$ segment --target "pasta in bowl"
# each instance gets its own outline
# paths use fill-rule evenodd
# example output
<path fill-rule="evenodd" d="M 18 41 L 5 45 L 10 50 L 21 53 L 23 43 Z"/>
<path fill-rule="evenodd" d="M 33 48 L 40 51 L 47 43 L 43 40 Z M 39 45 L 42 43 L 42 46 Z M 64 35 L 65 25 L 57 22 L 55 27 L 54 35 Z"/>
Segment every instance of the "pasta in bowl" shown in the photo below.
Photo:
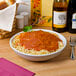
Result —
<path fill-rule="evenodd" d="M 42 61 L 50 59 L 56 56 L 61 53 L 61 52 L 66 46 L 67 42 L 65 38 L 60 34 L 56 32 L 48 30 L 40 29 L 33 29 L 28 32 L 22 32 L 18 33 L 11 38 L 10 41 L 10 45 L 13 50 L 19 55 L 27 59 L 34 61 Z"/>

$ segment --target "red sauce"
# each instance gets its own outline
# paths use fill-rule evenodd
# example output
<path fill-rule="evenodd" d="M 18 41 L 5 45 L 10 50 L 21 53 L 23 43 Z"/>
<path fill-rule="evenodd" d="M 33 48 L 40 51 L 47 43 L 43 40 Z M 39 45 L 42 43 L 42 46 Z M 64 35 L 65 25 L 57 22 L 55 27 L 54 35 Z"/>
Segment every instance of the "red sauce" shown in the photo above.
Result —
<path fill-rule="evenodd" d="M 33 32 L 29 32 L 21 33 L 20 36 L 20 44 L 26 48 L 24 49 L 29 49 L 29 50 L 33 49 L 39 51 L 43 49 L 50 51 L 54 51 L 52 50 L 56 51 L 58 48 L 58 41 L 61 41 L 58 37 L 53 34 L 47 32 L 41 31 L 31 31 Z"/>

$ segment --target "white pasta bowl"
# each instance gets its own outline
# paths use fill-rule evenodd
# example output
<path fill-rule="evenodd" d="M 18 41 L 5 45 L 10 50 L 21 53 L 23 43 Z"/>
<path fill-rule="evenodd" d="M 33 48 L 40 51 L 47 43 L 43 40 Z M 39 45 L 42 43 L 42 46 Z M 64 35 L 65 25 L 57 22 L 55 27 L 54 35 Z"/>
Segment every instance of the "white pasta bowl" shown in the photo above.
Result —
<path fill-rule="evenodd" d="M 54 31 L 42 29 L 32 29 L 33 31 L 37 31 L 42 30 L 43 31 L 52 33 L 57 34 L 62 41 L 64 45 L 63 48 L 60 49 L 55 52 L 49 53 L 51 54 L 39 55 L 32 55 L 24 53 L 19 51 L 14 48 L 13 49 L 12 42 L 15 36 L 20 34 L 21 33 L 23 32 L 20 32 L 13 36 L 10 40 L 10 47 L 20 56 L 28 60 L 33 61 L 44 61 L 48 60 L 57 56 L 63 51 L 67 44 L 67 42 L 66 38 L 62 35 Z"/>

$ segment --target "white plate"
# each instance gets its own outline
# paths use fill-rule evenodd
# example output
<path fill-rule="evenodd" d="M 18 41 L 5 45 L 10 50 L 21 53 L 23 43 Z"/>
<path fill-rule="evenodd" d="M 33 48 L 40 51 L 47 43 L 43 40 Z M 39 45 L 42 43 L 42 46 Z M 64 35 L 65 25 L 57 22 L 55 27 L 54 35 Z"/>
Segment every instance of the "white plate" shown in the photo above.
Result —
<path fill-rule="evenodd" d="M 31 55 L 23 53 L 19 51 L 12 47 L 12 41 L 16 35 L 18 35 L 23 32 L 20 32 L 13 36 L 10 40 L 10 46 L 19 56 L 20 54 L 20 56 L 32 61 L 43 61 L 48 60 L 57 56 L 63 51 L 67 44 L 67 41 L 64 36 L 56 32 L 50 30 L 40 29 L 32 29 L 33 31 L 37 31 L 41 30 L 47 32 L 53 33 L 58 35 L 61 40 L 63 41 L 64 47 L 63 48 L 58 50 L 58 51 L 48 54 L 44 55 Z"/>

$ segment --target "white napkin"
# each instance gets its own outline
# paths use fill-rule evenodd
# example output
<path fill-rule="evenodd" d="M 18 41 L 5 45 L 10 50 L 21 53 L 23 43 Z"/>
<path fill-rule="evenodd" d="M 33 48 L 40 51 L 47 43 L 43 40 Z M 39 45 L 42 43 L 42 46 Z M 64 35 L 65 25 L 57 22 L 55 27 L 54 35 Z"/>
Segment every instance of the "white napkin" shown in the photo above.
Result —
<path fill-rule="evenodd" d="M 16 3 L 2 10 L 0 10 L 0 29 L 11 32 L 12 30 L 14 20 L 16 11 Z"/>

